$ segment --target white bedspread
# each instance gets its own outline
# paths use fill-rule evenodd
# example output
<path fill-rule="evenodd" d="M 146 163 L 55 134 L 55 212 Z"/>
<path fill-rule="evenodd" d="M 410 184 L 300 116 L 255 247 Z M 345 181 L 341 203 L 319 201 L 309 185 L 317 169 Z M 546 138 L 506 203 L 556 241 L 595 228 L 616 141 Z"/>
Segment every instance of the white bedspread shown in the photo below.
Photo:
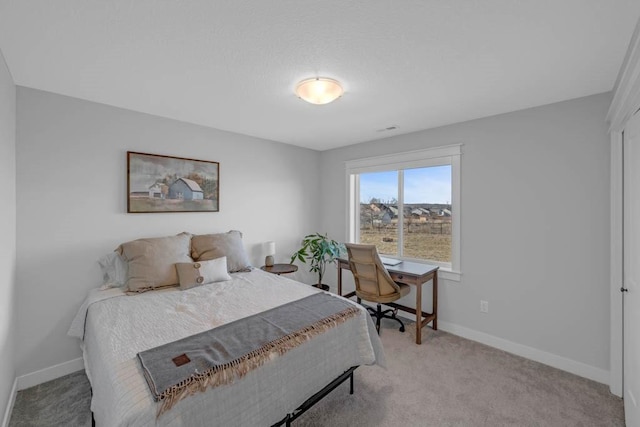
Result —
<path fill-rule="evenodd" d="M 216 387 L 184 399 L 168 412 L 156 420 L 157 403 L 153 401 L 136 356 L 138 352 L 207 330 L 228 322 L 260 312 L 320 291 L 315 288 L 259 270 L 246 273 L 235 273 L 231 281 L 207 285 L 184 291 L 174 288 L 128 296 L 117 290 L 92 292 L 68 331 L 71 335 L 80 337 L 84 331 L 83 347 L 85 367 L 93 389 L 92 407 L 97 427 L 116 426 L 267 426 L 277 422 L 328 383 L 351 366 L 376 363 L 384 366 L 384 357 L 381 344 L 371 320 L 364 309 L 360 315 L 273 360 L 230 385 Z"/>

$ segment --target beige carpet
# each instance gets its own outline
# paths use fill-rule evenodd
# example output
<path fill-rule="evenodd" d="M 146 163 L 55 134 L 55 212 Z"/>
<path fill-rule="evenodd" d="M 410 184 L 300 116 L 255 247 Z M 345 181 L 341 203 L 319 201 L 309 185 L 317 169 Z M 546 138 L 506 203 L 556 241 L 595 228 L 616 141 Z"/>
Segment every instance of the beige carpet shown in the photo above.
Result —
<path fill-rule="evenodd" d="M 348 395 L 348 383 L 342 385 L 297 421 L 299 426 L 564 426 L 625 426 L 622 400 L 610 394 L 607 386 L 480 344 L 441 331 L 423 330 L 423 344 L 419 346 L 413 343 L 414 330 L 408 325 L 406 333 L 401 333 L 389 322 L 381 333 L 387 359 L 387 369 L 364 366 L 355 371 L 355 395 Z"/>
<path fill-rule="evenodd" d="M 439 331 L 424 330 L 422 346 L 414 345 L 412 328 L 408 325 L 406 334 L 400 333 L 392 323 L 384 323 L 381 335 L 387 358 L 388 369 L 364 366 L 355 371 L 355 395 L 349 395 L 348 380 L 295 422 L 293 426 L 394 426 L 555 426 L 624 426 L 622 401 L 609 393 L 607 386 Z M 29 426 L 90 426 L 89 400 L 90 396 L 88 381 L 82 371 L 18 393 L 10 423 L 10 427 Z"/>

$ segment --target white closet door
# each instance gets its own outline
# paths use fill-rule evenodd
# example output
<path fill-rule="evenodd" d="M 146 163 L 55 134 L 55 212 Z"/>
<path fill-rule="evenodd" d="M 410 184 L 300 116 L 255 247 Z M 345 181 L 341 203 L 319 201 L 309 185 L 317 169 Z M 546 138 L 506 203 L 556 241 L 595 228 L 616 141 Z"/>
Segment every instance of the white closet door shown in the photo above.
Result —
<path fill-rule="evenodd" d="M 624 280 L 624 371 L 624 399 L 626 426 L 640 426 L 640 408 L 638 407 L 640 395 L 640 113 L 636 113 L 629 121 L 624 131 L 623 155 L 624 159 L 624 206 L 623 210 L 624 260 L 623 276 Z"/>

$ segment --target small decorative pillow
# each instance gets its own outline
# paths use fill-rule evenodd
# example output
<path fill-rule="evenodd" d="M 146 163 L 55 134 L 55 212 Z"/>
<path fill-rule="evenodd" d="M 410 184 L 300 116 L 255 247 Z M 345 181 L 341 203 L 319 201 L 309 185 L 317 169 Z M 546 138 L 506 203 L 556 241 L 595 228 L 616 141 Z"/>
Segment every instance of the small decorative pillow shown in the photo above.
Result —
<path fill-rule="evenodd" d="M 179 281 L 175 265 L 176 263 L 193 261 L 190 256 L 190 243 L 191 235 L 187 233 L 182 233 L 176 236 L 140 239 L 121 244 L 116 250 L 128 263 L 128 271 L 126 284 L 128 292 L 144 292 L 152 289 L 174 285 L 178 285 Z"/>
<path fill-rule="evenodd" d="M 122 287 L 125 285 L 127 278 L 127 264 L 118 253 L 114 251 L 105 255 L 98 260 L 98 264 L 100 265 L 103 275 L 103 283 L 100 289 L 105 289 L 115 287 Z"/>
<path fill-rule="evenodd" d="M 189 263 L 177 263 L 176 268 L 178 273 L 180 288 L 183 290 L 206 284 L 224 281 L 231 280 L 231 276 L 227 273 L 227 261 L 226 256 L 212 260 Z"/>
<path fill-rule="evenodd" d="M 202 235 L 193 235 L 191 242 L 191 256 L 196 261 L 203 261 L 210 260 L 226 256 L 227 260 L 227 268 L 229 273 L 244 271 L 249 271 L 251 266 L 242 241 L 242 232 L 233 230 L 225 233 Z"/>

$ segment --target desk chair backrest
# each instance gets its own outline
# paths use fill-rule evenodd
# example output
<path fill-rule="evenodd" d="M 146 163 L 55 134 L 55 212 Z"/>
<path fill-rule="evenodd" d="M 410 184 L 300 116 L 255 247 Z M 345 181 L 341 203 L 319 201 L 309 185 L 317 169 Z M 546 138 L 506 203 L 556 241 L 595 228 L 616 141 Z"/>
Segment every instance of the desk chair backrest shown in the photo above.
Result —
<path fill-rule="evenodd" d="M 356 286 L 356 295 L 365 300 L 377 302 L 391 301 L 399 298 L 401 293 L 399 285 L 395 283 L 383 265 L 380 259 L 375 245 L 354 244 L 349 243 L 345 244 L 347 249 L 351 273 L 353 273 Z"/>

